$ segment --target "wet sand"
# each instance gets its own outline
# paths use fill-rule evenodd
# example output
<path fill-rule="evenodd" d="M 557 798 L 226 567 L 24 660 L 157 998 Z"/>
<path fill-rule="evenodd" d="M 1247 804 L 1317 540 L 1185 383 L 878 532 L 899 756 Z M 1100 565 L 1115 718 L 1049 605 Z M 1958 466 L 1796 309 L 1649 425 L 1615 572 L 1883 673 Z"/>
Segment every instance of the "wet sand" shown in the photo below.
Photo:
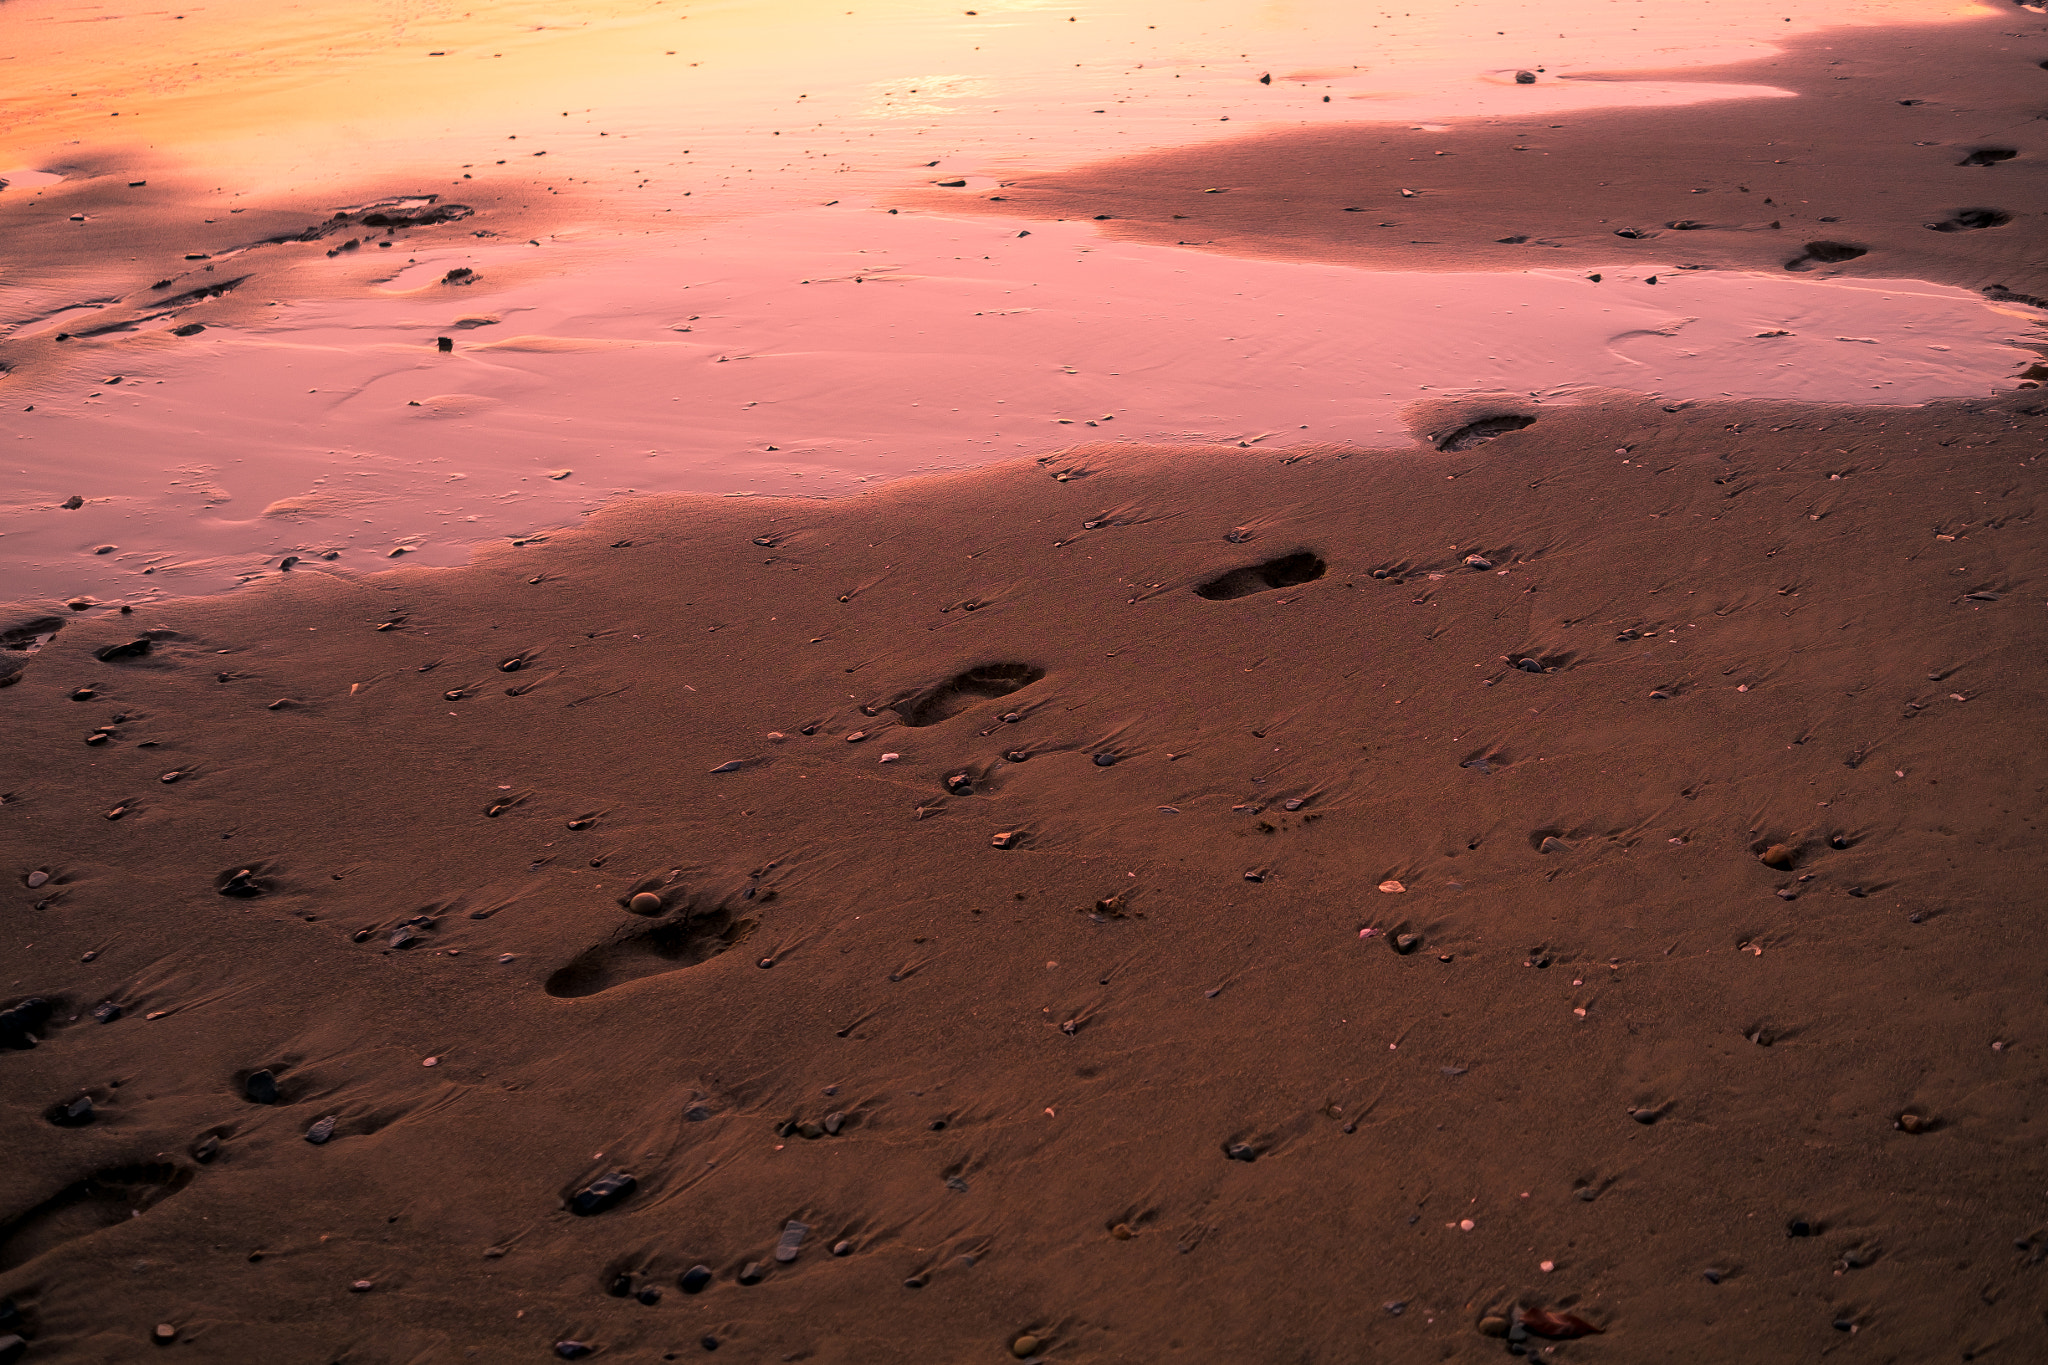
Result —
<path fill-rule="evenodd" d="M 1490 379 L 1402 404 L 1385 439 L 1047 441 L 1017 457 L 834 498 L 621 497 L 445 567 L 300 558 L 225 593 L 70 608 L 39 596 L 0 621 L 0 843 L 14 944 L 0 1027 L 0 1328 L 39 1361 L 315 1359 L 1164 1360 L 1793 1359 L 1876 1350 L 1888 1359 L 2026 1359 L 2037 1352 L 2048 1220 L 2039 1140 L 2040 665 L 2048 634 L 2040 507 L 2048 398 L 2010 371 L 1985 393 L 1879 406 L 1586 389 L 1559 401 Z M 1850 177 L 1795 164 L 1779 190 L 1871 253 L 1798 275 L 1804 289 L 1903 279 L 2032 295 L 2035 164 L 2013 88 L 1962 71 L 2048 59 L 2038 17 L 2019 11 L 1952 28 L 1835 37 L 1832 60 L 1881 66 L 1902 42 L 1949 43 L 1952 140 L 1974 143 L 2002 109 L 2015 159 L 1966 171 L 2005 192 L 1967 197 L 1894 149 Z M 1118 185 L 1123 213 L 1094 227 L 1160 244 L 1223 145 L 1034 180 L 1003 221 L 1037 231 Z M 1613 238 L 1495 169 L 1458 182 L 1463 215 L 1401 271 L 1471 269 L 1496 248 L 1474 224 L 1547 218 L 1573 273 L 1672 243 Z M 1249 175 L 1196 206 L 1230 257 L 1391 266 L 1281 204 L 1233 218 Z M 1651 157 L 1639 113 L 1601 124 L 1605 159 L 1640 178 L 1555 170 L 1633 224 L 1674 217 L 1699 163 Z M 1774 263 L 1792 225 L 1768 234 L 1680 232 L 1701 282 Z M 1869 205 L 1896 200 L 2011 209 L 2010 225 L 1917 237 Z M 1826 102 L 1789 57 L 1791 99 L 1715 104 L 1712 122 Z M 1324 196 L 1335 142 L 1282 162 L 1298 197 Z M 1843 107 L 1823 157 L 1840 167 L 1870 111 Z M 2041 314 L 2002 295 L 2014 357 Z M 1585 288 L 1653 290 L 1639 265 Z"/>

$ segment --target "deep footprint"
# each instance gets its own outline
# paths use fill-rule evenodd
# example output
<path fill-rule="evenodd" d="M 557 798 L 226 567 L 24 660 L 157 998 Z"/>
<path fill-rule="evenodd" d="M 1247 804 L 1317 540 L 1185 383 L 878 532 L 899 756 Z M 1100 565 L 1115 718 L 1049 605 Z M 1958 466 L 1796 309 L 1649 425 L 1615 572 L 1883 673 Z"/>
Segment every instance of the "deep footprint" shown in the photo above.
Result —
<path fill-rule="evenodd" d="M 1809 271 L 1819 264 L 1836 264 L 1860 258 L 1868 253 L 1868 248 L 1835 241 L 1820 240 L 1806 243 L 1803 254 L 1787 262 L 1784 267 L 1787 271 Z"/>
<path fill-rule="evenodd" d="M 1531 416 L 1516 414 L 1501 414 L 1478 420 L 1456 429 L 1436 440 L 1436 448 L 1441 451 L 1455 452 L 1470 449 L 1498 436 L 1533 425 L 1536 419 Z"/>
<path fill-rule="evenodd" d="M 971 707 L 980 700 L 1005 697 L 1041 679 L 1045 670 L 1027 664 L 1006 662 L 982 665 L 959 674 L 894 707 L 905 726 L 924 727 L 939 723 Z"/>
<path fill-rule="evenodd" d="M 582 998 L 643 977 L 686 969 L 707 961 L 743 941 L 756 925 L 753 920 L 735 919 L 723 909 L 695 918 L 684 915 L 631 936 L 588 949 L 549 976 L 545 988 L 550 997 Z"/>
<path fill-rule="evenodd" d="M 71 1185 L 0 1227 L 0 1272 L 12 1270 L 71 1241 L 126 1222 L 180 1189 L 190 1180 L 191 1172 L 167 1163 L 149 1163 L 106 1169 Z"/>
<path fill-rule="evenodd" d="M 1289 555 L 1231 571 L 1199 585 L 1194 589 L 1198 596 L 1210 601 L 1228 601 L 1268 591 L 1305 584 L 1323 578 L 1327 567 L 1323 559 L 1309 551 L 1300 551 Z"/>
<path fill-rule="evenodd" d="M 1986 229 L 2006 225 L 2012 221 L 2012 213 L 1992 208 L 1966 208 L 1958 210 L 1947 220 L 1926 224 L 1929 229 L 1946 233 Z"/>

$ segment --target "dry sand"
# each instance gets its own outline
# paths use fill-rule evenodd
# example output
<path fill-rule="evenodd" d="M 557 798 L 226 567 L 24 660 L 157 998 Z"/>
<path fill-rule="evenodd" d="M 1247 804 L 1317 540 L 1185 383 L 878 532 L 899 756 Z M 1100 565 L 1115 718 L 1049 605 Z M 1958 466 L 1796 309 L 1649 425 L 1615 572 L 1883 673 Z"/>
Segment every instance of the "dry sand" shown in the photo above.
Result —
<path fill-rule="evenodd" d="M 2033 1359 L 2047 1330 L 2048 1167 L 2031 1120 L 2043 1100 L 2040 739 L 2048 605 L 2039 512 L 2048 401 L 2031 387 L 1996 398 L 1890 408 L 1613 398 L 1533 412 L 1493 398 L 1414 409 L 1416 447 L 1173 450 L 1094 444 L 826 502 L 634 499 L 460 567 L 343 577 L 311 559 L 230 594 L 97 612 L 24 608 L 8 621 L 0 856 L 12 881 L 0 1168 L 0 1288 L 31 1361 L 164 1360 L 538 1360 L 577 1342 L 604 1359 L 1198 1361 L 1804 1359 Z M 1833 213 L 1883 272 L 2038 294 L 2037 152 L 1938 186 L 1901 141 L 1833 184 L 1870 110 L 1840 104 L 1825 153 L 1750 188 Z M 1582 154 L 1638 168 L 1594 218 L 1675 218 L 1699 167 L 1639 138 L 1646 115 L 1609 121 Z M 1920 87 L 1989 100 L 1997 64 L 2048 61 L 2038 19 L 2019 11 L 1958 33 Z M 1114 181 L 1134 205 L 1171 203 L 1186 163 L 1167 158 L 1082 174 L 1021 207 L 1059 212 Z M 1275 207 L 1228 223 L 1230 249 L 1348 258 L 1356 246 Z M 1433 236 L 1500 222 L 1564 232 L 1563 202 L 1521 199 L 1501 168 Z M 1909 232 L 1921 202 L 2027 214 L 1983 232 Z M 1749 158 L 1742 122 L 1794 104 L 1673 116 Z M 1688 233 L 1752 267 L 1804 236 Z M 1893 39 L 1859 37 L 1829 59 L 1883 66 Z M 579 1217 L 576 1196 L 616 1172 L 631 1191 Z M 1553 156 L 1547 174 L 1586 197 L 1598 178 Z M 1325 194 L 1314 159 L 1293 170 L 1297 197 Z M 1885 188 L 1911 212 L 1856 220 Z"/>

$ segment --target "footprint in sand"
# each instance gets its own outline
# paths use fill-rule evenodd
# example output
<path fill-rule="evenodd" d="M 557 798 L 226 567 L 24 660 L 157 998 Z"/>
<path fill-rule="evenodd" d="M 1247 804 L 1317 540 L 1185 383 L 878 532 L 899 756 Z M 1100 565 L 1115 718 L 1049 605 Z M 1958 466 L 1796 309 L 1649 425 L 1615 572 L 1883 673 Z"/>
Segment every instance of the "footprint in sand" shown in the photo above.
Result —
<path fill-rule="evenodd" d="M 976 666 L 893 706 L 905 726 L 920 728 L 936 724 L 962 712 L 981 700 L 1005 697 L 1042 679 L 1045 672 L 1042 668 L 1020 662 L 1001 662 Z"/>
<path fill-rule="evenodd" d="M 1302 585 L 1322 578 L 1328 569 L 1325 560 L 1312 552 L 1303 550 L 1253 565 L 1236 569 L 1197 585 L 1194 590 L 1198 596 L 1211 601 L 1228 601 L 1283 588 Z"/>

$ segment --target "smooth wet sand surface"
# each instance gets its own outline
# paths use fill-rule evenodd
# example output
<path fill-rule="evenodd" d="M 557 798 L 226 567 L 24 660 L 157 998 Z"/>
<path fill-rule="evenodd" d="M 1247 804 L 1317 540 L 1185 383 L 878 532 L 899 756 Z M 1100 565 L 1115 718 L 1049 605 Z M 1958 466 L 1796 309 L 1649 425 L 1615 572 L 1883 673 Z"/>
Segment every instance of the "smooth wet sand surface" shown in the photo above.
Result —
<path fill-rule="evenodd" d="M 685 7 L 366 11 L 251 6 L 106 18 L 9 4 L 37 76 L 0 96 L 11 185 L 0 193 L 0 399 L 0 860 L 9 964 L 0 1005 L 0 1352 L 33 1361 L 863 1361 L 2028 1360 L 2041 1353 L 2048 1213 L 2042 1146 L 2040 661 L 2048 652 L 2040 235 L 2048 25 L 2023 6 L 1688 6 L 1632 23 L 1626 6 L 1161 9 Z M 619 150 L 639 140 L 710 153 L 685 176 Z M 762 113 L 828 102 L 791 155 Z M 1563 50 L 1521 43 L 1520 21 L 1577 13 Z M 495 165 L 545 129 L 548 176 Z"/>

